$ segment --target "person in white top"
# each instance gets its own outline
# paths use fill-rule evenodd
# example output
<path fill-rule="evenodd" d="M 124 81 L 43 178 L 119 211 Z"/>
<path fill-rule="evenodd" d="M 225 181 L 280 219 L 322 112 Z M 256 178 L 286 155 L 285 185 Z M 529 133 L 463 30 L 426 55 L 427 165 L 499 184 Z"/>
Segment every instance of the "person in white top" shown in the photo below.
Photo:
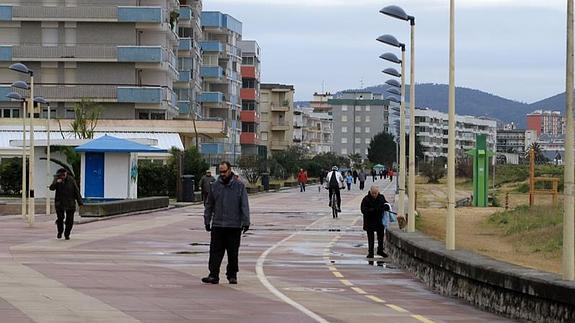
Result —
<path fill-rule="evenodd" d="M 338 212 L 341 212 L 341 201 L 340 188 L 344 188 L 344 178 L 338 170 L 338 166 L 333 166 L 332 171 L 328 173 L 325 181 L 326 185 L 325 188 L 329 190 L 329 206 L 331 207 L 332 194 L 336 193 L 337 201 L 337 206 Z"/>

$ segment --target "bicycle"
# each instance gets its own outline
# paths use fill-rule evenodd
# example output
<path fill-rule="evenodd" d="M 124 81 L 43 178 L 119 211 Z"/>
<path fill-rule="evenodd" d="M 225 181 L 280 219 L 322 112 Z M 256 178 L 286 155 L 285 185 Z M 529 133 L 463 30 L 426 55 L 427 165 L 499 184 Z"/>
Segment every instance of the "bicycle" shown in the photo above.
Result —
<path fill-rule="evenodd" d="M 331 198 L 331 201 L 332 215 L 334 219 L 337 218 L 338 218 L 338 208 L 337 197 L 334 191 Z"/>

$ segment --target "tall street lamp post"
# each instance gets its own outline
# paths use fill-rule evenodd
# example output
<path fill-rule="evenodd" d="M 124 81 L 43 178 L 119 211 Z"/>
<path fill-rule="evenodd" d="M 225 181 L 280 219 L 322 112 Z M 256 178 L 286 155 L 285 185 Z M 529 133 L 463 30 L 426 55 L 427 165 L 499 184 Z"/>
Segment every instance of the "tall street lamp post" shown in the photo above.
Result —
<path fill-rule="evenodd" d="M 398 214 L 403 215 L 405 214 L 405 194 L 406 164 L 405 126 L 405 61 L 406 55 L 405 51 L 406 47 L 404 43 L 401 43 L 391 35 L 383 35 L 378 38 L 379 41 L 391 46 L 400 48 L 402 53 L 402 57 L 400 60 L 391 53 L 385 53 L 379 57 L 383 59 L 401 65 L 401 83 L 398 87 L 394 82 L 387 81 L 386 84 L 390 85 L 395 89 L 399 87 L 401 91 L 400 96 L 401 101 L 400 106 L 400 131 L 398 140 L 400 144 L 399 151 L 399 185 L 398 192 L 399 190 Z"/>
<path fill-rule="evenodd" d="M 26 140 L 26 107 L 27 103 L 25 98 L 17 92 L 9 92 L 6 96 L 13 100 L 20 101 L 22 104 L 22 118 L 23 122 L 22 127 L 22 157 L 21 192 L 21 215 L 23 219 L 27 219 L 27 197 L 26 174 L 27 165 Z"/>
<path fill-rule="evenodd" d="M 415 232 L 415 150 L 415 17 L 407 14 L 402 8 L 393 5 L 391 6 L 387 6 L 380 10 L 380 13 L 390 16 L 394 18 L 410 22 L 411 29 L 410 68 L 410 125 L 409 148 L 409 181 L 408 190 L 410 195 L 409 202 L 408 220 L 407 231 L 410 232 Z"/>
<path fill-rule="evenodd" d="M 455 171 L 456 127 L 455 102 L 455 16 L 455 0 L 450 0 L 450 32 L 449 41 L 450 45 L 449 50 L 449 93 L 448 108 L 449 112 L 448 137 L 448 169 L 447 173 L 448 183 L 448 210 L 446 224 L 446 250 L 455 250 Z"/>
<path fill-rule="evenodd" d="M 35 218 L 34 176 L 34 168 L 35 164 L 34 157 L 34 78 L 33 71 L 31 70 L 25 65 L 21 63 L 16 63 L 9 66 L 9 69 L 21 73 L 30 75 L 30 87 L 25 82 L 21 81 L 14 82 L 13 86 L 23 89 L 30 90 L 30 97 L 28 111 L 27 111 L 30 115 L 29 119 L 30 123 L 30 139 L 29 162 L 28 175 L 29 179 L 28 186 L 28 225 L 33 227 Z"/>
<path fill-rule="evenodd" d="M 565 173 L 564 177 L 565 187 L 564 215 L 563 230 L 563 278 L 567 280 L 575 280 L 575 213 L 575 200 L 574 191 L 575 187 L 574 158 L 574 131 L 573 116 L 574 66 L 574 47 L 573 32 L 574 24 L 573 17 L 574 13 L 573 0 L 567 0 L 567 42 L 566 65 L 566 128 L 565 151 Z"/>
<path fill-rule="evenodd" d="M 50 141 L 50 107 L 49 102 L 42 97 L 37 97 L 33 100 L 40 104 L 47 105 L 47 110 L 46 131 L 47 135 L 46 158 L 46 182 L 48 186 L 52 179 L 50 169 L 50 160 L 51 156 Z M 46 189 L 45 203 L 46 211 L 45 209 L 46 215 L 50 215 L 50 191 Z"/>

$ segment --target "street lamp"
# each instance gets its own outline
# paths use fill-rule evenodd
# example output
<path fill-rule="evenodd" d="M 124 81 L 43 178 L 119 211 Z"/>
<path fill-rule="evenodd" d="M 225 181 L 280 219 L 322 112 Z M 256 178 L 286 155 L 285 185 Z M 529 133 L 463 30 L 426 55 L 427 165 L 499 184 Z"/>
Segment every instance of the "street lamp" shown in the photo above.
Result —
<path fill-rule="evenodd" d="M 29 162 L 28 175 L 29 179 L 28 186 L 28 220 L 29 226 L 33 226 L 34 222 L 35 212 L 34 183 L 34 107 L 34 75 L 32 70 L 28 69 L 28 67 L 21 63 L 16 63 L 9 66 L 10 70 L 29 75 L 30 77 L 30 87 L 25 81 L 17 81 L 12 84 L 14 87 L 27 90 L 30 89 L 30 97 L 28 111 L 26 112 L 30 113 L 30 143 Z"/>
<path fill-rule="evenodd" d="M 385 82 L 392 87 L 388 92 L 393 93 L 389 91 L 400 89 L 400 97 L 401 101 L 400 108 L 400 129 L 398 141 L 399 143 L 399 163 L 398 194 L 398 214 L 403 215 L 405 214 L 405 194 L 406 164 L 405 121 L 406 123 L 405 111 L 405 68 L 406 48 L 405 44 L 400 42 L 393 35 L 383 35 L 377 38 L 377 40 L 385 44 L 401 49 L 402 56 L 401 59 L 391 53 L 385 53 L 379 56 L 383 59 L 393 63 L 401 65 L 401 73 L 393 73 L 396 74 L 400 74 L 401 80 L 401 84 L 393 78 Z"/>
<path fill-rule="evenodd" d="M 573 112 L 574 64 L 574 53 L 573 32 L 574 24 L 573 17 L 574 13 L 573 0 L 567 0 L 567 42 L 566 65 L 566 127 L 565 150 L 565 173 L 564 177 L 565 187 L 564 215 L 563 230 L 563 265 L 563 278 L 567 280 L 575 280 L 575 224 L 575 199 L 574 192 L 575 186 L 574 159 L 574 135 Z"/>
<path fill-rule="evenodd" d="M 42 97 L 35 97 L 34 100 L 35 102 L 40 104 L 47 105 L 47 110 L 46 133 L 47 137 L 46 156 L 46 183 L 49 185 L 52 179 L 50 169 L 50 161 L 51 157 L 50 144 L 50 114 L 51 110 L 49 102 Z M 46 211 L 46 216 L 50 215 L 50 191 L 46 189 L 45 203 Z"/>
<path fill-rule="evenodd" d="M 390 89 L 385 90 L 389 93 L 397 96 L 401 96 L 401 92 L 396 88 L 388 88 Z"/>
<path fill-rule="evenodd" d="M 448 111 L 448 168 L 447 172 L 448 184 L 448 207 L 446 221 L 446 234 L 445 241 L 447 250 L 455 250 L 455 209 L 456 205 L 455 196 L 455 166 L 456 144 L 456 126 L 455 103 L 455 0 L 450 0 L 450 21 L 449 52 L 449 88 Z"/>
<path fill-rule="evenodd" d="M 393 5 L 387 6 L 380 10 L 380 13 L 390 16 L 394 18 L 410 22 L 411 30 L 411 44 L 410 53 L 411 57 L 410 62 L 410 126 L 409 149 L 409 192 L 412 196 L 409 200 L 409 208 L 407 232 L 415 232 L 415 148 L 415 17 L 407 14 L 401 7 Z"/>
<path fill-rule="evenodd" d="M 16 92 L 10 92 L 5 96 L 13 100 L 20 101 L 22 104 L 22 118 L 23 122 L 22 137 L 22 155 L 21 188 L 21 215 L 24 220 L 27 216 L 26 208 L 27 206 L 27 197 L 26 174 L 26 165 L 27 167 L 26 158 L 26 99 L 20 94 Z"/>

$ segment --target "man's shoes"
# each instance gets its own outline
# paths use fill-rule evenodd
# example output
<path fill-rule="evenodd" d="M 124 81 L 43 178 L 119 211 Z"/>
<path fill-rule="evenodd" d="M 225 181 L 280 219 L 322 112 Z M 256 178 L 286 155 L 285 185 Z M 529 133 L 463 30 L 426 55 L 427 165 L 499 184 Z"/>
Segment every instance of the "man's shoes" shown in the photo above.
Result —
<path fill-rule="evenodd" d="M 202 277 L 201 281 L 206 284 L 219 284 L 219 278 L 210 276 L 208 276 L 203 278 Z"/>
<path fill-rule="evenodd" d="M 58 233 L 57 235 L 57 239 L 61 239 L 62 237 L 62 233 Z"/>
<path fill-rule="evenodd" d="M 228 280 L 229 284 L 237 284 L 237 278 L 235 277 L 228 277 Z"/>
<path fill-rule="evenodd" d="M 338 207 L 337 209 L 338 210 L 336 211 L 341 213 L 341 211 L 342 213 L 341 208 Z"/>
<path fill-rule="evenodd" d="M 372 253 L 367 253 L 369 254 L 365 257 L 368 258 L 374 258 L 374 254 Z"/>
<path fill-rule="evenodd" d="M 386 258 L 388 257 L 388 253 L 387 255 L 384 251 L 378 251 L 377 254 L 378 255 L 382 257 Z"/>
<path fill-rule="evenodd" d="M 65 240 L 70 240 L 70 237 L 69 236 L 65 236 Z"/>

